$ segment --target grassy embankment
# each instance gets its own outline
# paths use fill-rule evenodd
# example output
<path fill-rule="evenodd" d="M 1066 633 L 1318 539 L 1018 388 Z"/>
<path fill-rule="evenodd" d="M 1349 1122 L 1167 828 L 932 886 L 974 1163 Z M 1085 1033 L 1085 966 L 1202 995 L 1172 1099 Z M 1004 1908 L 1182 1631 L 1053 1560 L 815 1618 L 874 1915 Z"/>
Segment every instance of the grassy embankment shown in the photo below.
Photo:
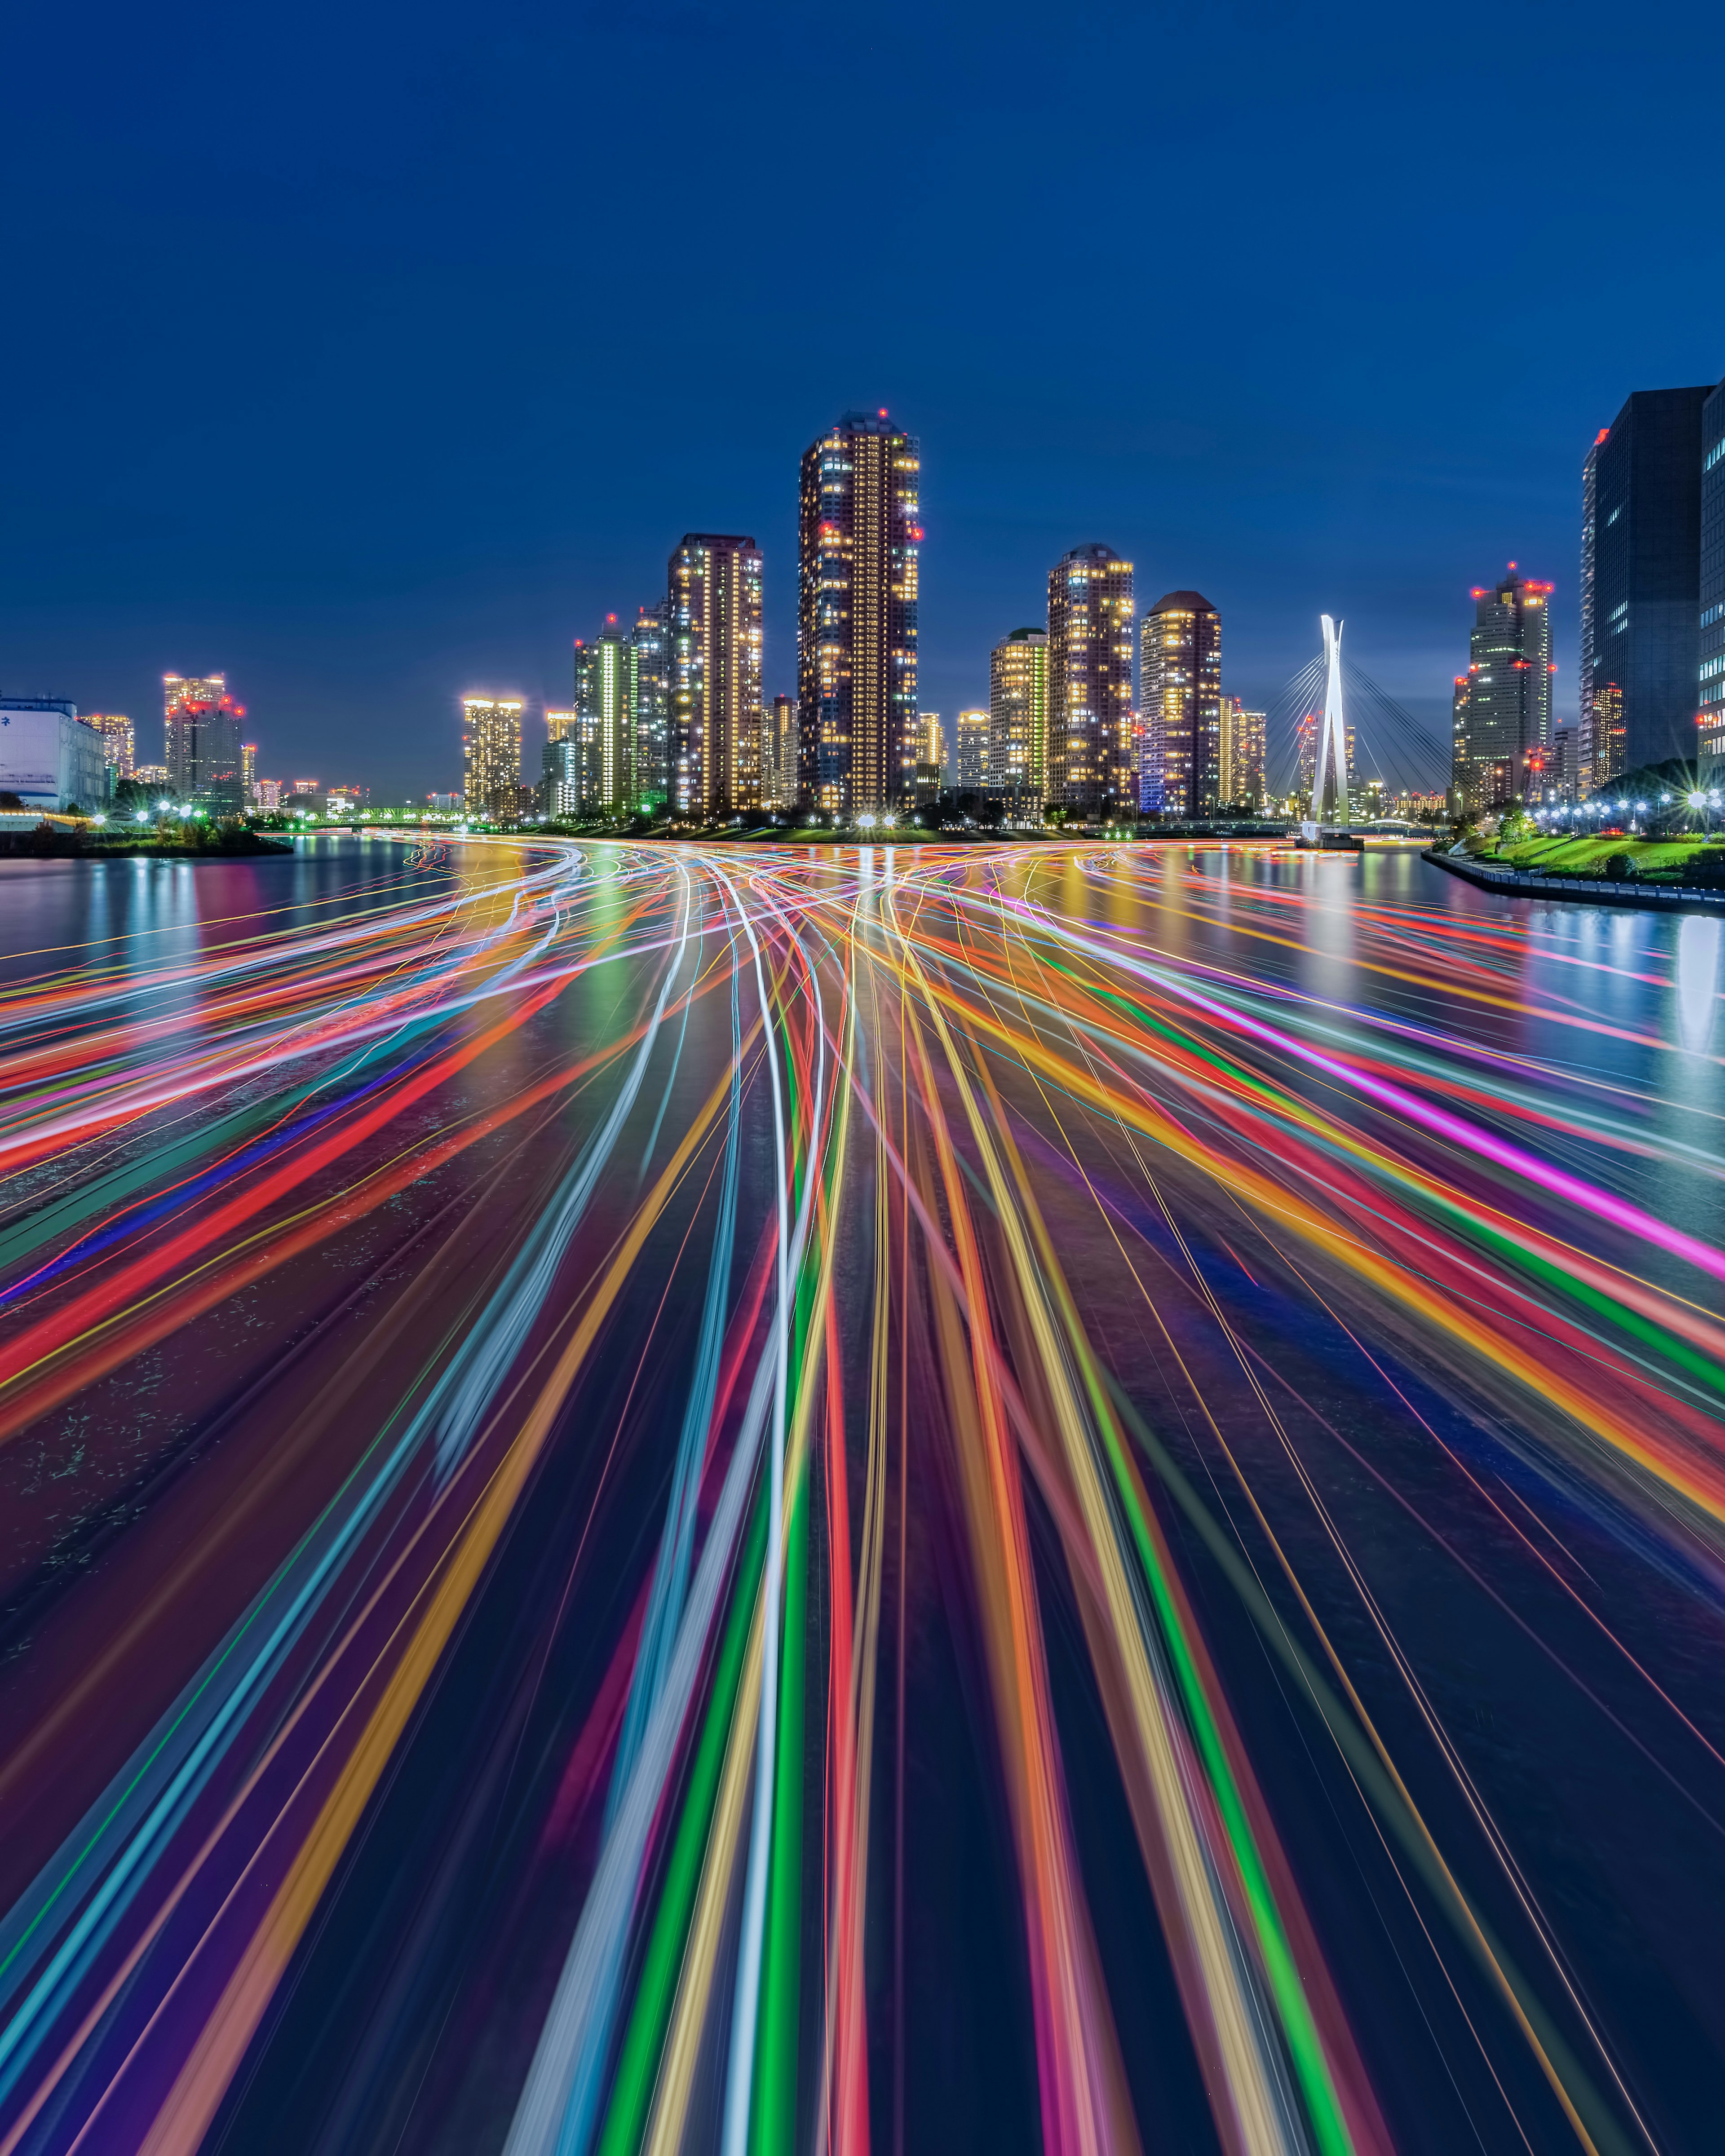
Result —
<path fill-rule="evenodd" d="M 1605 876 L 1613 857 L 1627 855 L 1633 860 L 1637 876 L 1680 885 L 1693 878 L 1712 883 L 1725 873 L 1725 837 L 1640 839 L 1620 835 L 1578 836 L 1558 834 L 1541 837 L 1493 850 L 1486 858 L 1502 861 L 1520 869 L 1597 877 Z"/>

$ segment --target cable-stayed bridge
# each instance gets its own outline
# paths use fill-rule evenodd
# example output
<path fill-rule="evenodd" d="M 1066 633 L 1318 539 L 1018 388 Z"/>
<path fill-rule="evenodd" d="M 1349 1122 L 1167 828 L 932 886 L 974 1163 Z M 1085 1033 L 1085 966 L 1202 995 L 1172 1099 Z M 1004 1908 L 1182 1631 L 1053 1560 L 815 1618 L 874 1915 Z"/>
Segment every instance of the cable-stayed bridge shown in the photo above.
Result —
<path fill-rule="evenodd" d="M 1451 744 L 1438 729 L 1414 716 L 1343 653 L 1343 624 L 1322 616 L 1323 647 L 1288 681 L 1267 709 L 1266 722 L 1266 793 L 1277 803 L 1296 798 L 1310 820 L 1331 824 L 1354 824 L 1393 809 L 1403 797 L 1441 794 L 1448 784 Z"/>

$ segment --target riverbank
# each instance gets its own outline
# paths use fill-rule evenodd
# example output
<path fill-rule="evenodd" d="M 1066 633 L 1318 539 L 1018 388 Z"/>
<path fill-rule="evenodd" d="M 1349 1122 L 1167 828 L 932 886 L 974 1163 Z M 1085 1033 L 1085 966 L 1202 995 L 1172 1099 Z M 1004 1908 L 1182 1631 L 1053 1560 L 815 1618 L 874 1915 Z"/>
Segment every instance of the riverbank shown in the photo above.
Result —
<path fill-rule="evenodd" d="M 149 830 L 133 834 L 35 825 L 19 828 L 14 821 L 12 828 L 0 827 L 0 857 L 50 860 L 75 859 L 85 860 L 138 856 L 177 860 L 220 860 L 292 854 L 292 842 L 268 838 L 248 830 L 238 830 L 201 841 L 178 837 L 165 840 Z"/>
<path fill-rule="evenodd" d="M 1625 909 L 1698 912 L 1725 916 L 1725 891 L 1656 885 L 1634 879 L 1590 878 L 1575 875 L 1550 874 L 1488 864 L 1433 847 L 1424 851 L 1421 858 L 1478 886 L 1509 897 L 1538 897 Z"/>

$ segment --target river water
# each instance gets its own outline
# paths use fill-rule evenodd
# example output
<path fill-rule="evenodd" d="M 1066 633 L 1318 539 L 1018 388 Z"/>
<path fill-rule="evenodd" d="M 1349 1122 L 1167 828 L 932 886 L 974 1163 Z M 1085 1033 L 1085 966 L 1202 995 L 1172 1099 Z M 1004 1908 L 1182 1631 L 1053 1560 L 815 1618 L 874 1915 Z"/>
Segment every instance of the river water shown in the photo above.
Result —
<path fill-rule="evenodd" d="M 739 2102 L 762 2146 L 1430 2149 L 1713 2148 L 1725 2010 L 1706 1912 L 1725 1895 L 1725 1496 L 1719 921 L 1492 897 L 1403 850 L 1318 857 L 1259 847 L 696 850 L 308 839 L 282 860 L 0 863 L 0 2118 L 17 2148 L 713 2149 Z"/>

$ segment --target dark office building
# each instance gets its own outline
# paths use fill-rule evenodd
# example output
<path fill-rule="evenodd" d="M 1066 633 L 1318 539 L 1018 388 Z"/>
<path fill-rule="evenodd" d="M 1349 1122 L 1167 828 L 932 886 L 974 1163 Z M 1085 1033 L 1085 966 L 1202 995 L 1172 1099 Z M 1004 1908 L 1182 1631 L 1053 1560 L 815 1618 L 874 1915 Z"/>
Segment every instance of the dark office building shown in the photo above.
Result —
<path fill-rule="evenodd" d="M 1697 725 L 1702 783 L 1711 788 L 1725 783 L 1725 381 L 1722 381 L 1702 407 L 1699 534 L 1699 603 Z"/>
<path fill-rule="evenodd" d="M 798 795 L 803 803 L 841 818 L 898 812 L 914 802 L 916 740 L 920 455 L 917 443 L 882 413 L 850 413 L 807 450 L 802 460 L 799 506 L 798 665 Z"/>
<path fill-rule="evenodd" d="M 1616 774 L 1609 769 L 1609 747 L 1602 735 L 1596 737 L 1592 688 L 1594 651 L 1594 582 L 1595 559 L 1596 466 L 1599 447 L 1608 439 L 1609 429 L 1601 428 L 1584 462 L 1581 563 L 1578 590 L 1579 606 L 1579 654 L 1574 798 L 1587 798 L 1596 782 L 1602 785 Z"/>
<path fill-rule="evenodd" d="M 1592 562 L 1582 566 L 1592 597 L 1592 678 L 1579 685 L 1599 734 L 1604 715 L 1620 706 L 1622 771 L 1674 757 L 1696 759 L 1702 408 L 1711 393 L 1705 386 L 1632 393 L 1594 451 Z M 1594 785 L 1604 780 L 1597 750 L 1593 759 Z"/>
<path fill-rule="evenodd" d="M 1141 631 L 1140 712 L 1144 733 L 1139 806 L 1147 813 L 1183 817 L 1214 814 L 1220 798 L 1222 757 L 1219 615 L 1209 601 L 1193 590 L 1167 593 L 1145 614 Z"/>
<path fill-rule="evenodd" d="M 1050 800 L 1076 815 L 1089 819 L 1133 813 L 1137 783 L 1130 766 L 1132 682 L 1133 566 L 1102 544 L 1088 544 L 1070 551 L 1050 572 L 1048 642 L 1049 750 L 1048 781 Z"/>

